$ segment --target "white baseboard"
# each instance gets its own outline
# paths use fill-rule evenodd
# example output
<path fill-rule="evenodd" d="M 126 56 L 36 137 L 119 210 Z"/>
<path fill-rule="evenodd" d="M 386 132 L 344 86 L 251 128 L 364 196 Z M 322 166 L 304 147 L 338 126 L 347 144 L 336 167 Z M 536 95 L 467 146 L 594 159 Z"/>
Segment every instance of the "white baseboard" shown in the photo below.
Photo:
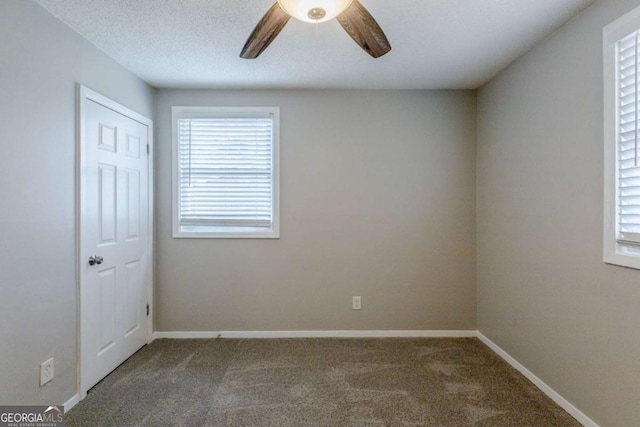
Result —
<path fill-rule="evenodd" d="M 477 331 L 473 330 L 334 330 L 332 331 L 180 331 L 166 332 L 158 331 L 153 334 L 154 339 L 168 338 L 173 339 L 212 339 L 217 338 L 238 339 L 242 338 L 247 339 L 299 338 L 418 338 L 465 338 L 477 336 Z"/>
<path fill-rule="evenodd" d="M 64 412 L 65 414 L 77 404 L 80 400 L 80 394 L 77 393 L 68 400 L 63 404 L 64 408 Z"/>
<path fill-rule="evenodd" d="M 491 340 L 478 331 L 477 336 L 481 341 L 502 358 L 513 367 L 520 372 L 543 392 L 556 403 L 586 427 L 600 427 L 595 422 L 568 401 L 520 363 Z"/>

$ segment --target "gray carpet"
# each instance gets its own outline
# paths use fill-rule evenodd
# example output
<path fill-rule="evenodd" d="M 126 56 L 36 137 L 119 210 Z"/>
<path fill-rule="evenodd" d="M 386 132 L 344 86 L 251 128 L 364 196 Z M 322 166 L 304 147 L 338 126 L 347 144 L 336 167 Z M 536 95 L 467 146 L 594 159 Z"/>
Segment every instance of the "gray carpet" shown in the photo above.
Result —
<path fill-rule="evenodd" d="M 87 398 L 70 411 L 66 418 L 68 426 L 490 426 L 580 426 L 578 422 L 556 405 L 530 382 L 475 338 L 463 339 L 323 339 L 257 340 L 158 340 L 142 349 L 90 391 Z"/>

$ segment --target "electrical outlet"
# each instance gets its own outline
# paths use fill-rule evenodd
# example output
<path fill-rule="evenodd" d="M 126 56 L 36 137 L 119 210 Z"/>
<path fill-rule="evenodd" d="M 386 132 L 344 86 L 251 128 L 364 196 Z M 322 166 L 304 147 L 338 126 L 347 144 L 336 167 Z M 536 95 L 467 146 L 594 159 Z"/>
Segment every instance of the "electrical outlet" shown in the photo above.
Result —
<path fill-rule="evenodd" d="M 361 296 L 353 296 L 352 299 L 352 309 L 355 310 L 361 310 Z"/>
<path fill-rule="evenodd" d="M 40 364 L 40 386 L 42 386 L 54 379 L 54 357 Z"/>

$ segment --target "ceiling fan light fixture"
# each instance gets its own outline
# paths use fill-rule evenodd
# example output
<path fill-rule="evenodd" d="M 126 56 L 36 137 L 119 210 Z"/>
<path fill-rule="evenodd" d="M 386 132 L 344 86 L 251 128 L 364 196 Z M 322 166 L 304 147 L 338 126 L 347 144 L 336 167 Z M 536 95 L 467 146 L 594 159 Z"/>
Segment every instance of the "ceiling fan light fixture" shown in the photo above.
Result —
<path fill-rule="evenodd" d="M 291 16 L 301 21 L 311 23 L 320 23 L 328 21 L 335 18 L 350 6 L 353 0 L 277 0 L 281 8 Z"/>
<path fill-rule="evenodd" d="M 357 0 L 277 0 L 260 20 L 247 40 L 240 54 L 241 59 L 256 59 L 269 46 L 282 30 L 292 17 L 304 22 L 313 23 L 325 22 L 335 18 L 342 27 L 357 44 L 373 58 L 378 58 L 388 53 L 391 49 L 388 39 L 379 25 L 364 6 Z"/>

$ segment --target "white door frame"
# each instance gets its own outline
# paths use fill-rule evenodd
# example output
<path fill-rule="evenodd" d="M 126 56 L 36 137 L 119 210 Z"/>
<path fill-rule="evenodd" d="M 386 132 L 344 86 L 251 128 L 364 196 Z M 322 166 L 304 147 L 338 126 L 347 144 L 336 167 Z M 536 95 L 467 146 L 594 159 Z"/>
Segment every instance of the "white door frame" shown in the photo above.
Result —
<path fill-rule="evenodd" d="M 87 165 L 85 160 L 86 130 L 85 116 L 87 102 L 94 102 L 125 116 L 146 126 L 148 130 L 148 212 L 148 263 L 150 267 L 146 278 L 147 298 L 149 306 L 149 314 L 147 324 L 147 344 L 153 340 L 153 283 L 154 263 L 153 218 L 154 214 L 153 193 L 153 121 L 146 117 L 117 103 L 110 99 L 78 83 L 77 92 L 76 178 L 76 214 L 77 306 L 77 386 L 80 399 L 85 399 L 88 389 L 83 382 L 83 359 L 84 355 L 82 340 L 84 330 L 82 323 L 82 284 L 86 281 L 84 265 L 85 260 L 81 259 L 82 249 L 82 237 L 84 229 L 83 220 L 87 212 L 86 201 L 86 188 L 84 171 Z"/>

